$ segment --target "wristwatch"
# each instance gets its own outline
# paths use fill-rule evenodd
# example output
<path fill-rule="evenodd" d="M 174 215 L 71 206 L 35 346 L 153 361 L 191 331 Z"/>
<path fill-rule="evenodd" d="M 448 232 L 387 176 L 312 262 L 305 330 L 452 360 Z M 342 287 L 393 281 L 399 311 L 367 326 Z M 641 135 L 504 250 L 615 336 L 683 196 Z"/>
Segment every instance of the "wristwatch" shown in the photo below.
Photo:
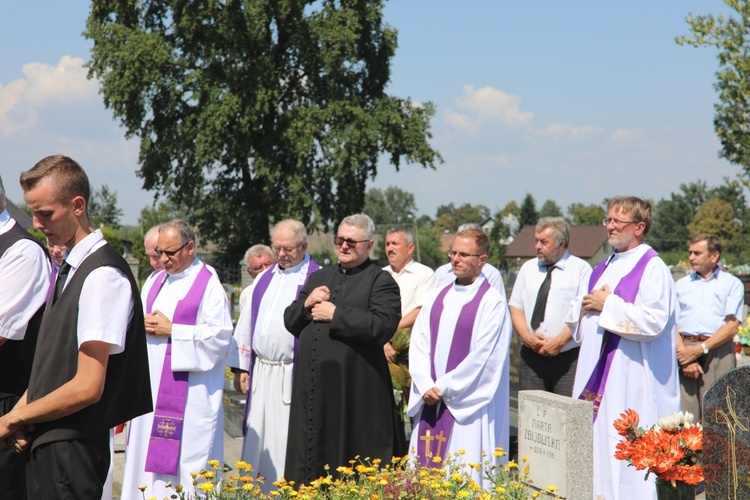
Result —
<path fill-rule="evenodd" d="M 709 353 L 709 349 L 706 345 L 705 342 L 701 342 L 700 345 L 703 351 L 703 353 L 704 355 Z"/>

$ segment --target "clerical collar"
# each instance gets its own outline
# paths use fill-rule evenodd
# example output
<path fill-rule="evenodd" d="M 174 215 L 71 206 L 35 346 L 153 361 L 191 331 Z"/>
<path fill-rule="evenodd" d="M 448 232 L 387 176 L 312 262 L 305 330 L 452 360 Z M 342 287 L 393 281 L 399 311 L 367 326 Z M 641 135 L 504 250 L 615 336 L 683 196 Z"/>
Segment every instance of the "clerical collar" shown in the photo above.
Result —
<path fill-rule="evenodd" d="M 338 264 L 340 273 L 347 275 L 354 275 L 359 273 L 363 271 L 371 265 L 370 259 L 368 258 L 360 265 L 353 268 L 347 269 L 343 268 L 340 264 Z"/>

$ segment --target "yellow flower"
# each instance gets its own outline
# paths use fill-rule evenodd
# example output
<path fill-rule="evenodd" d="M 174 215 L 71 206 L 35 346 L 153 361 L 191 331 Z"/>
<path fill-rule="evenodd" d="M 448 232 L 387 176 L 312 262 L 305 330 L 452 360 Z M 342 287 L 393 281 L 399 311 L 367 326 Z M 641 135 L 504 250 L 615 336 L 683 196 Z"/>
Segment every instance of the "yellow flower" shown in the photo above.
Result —
<path fill-rule="evenodd" d="M 281 494 L 278 491 L 274 490 L 269 493 L 269 494 L 274 497 L 278 496 Z"/>
<path fill-rule="evenodd" d="M 254 485 L 250 483 L 247 483 L 243 485 L 242 488 L 244 491 L 250 491 L 254 489 Z"/>
<path fill-rule="evenodd" d="M 501 447 L 497 447 L 494 452 L 493 455 L 495 457 L 501 457 L 507 455 L 507 454 Z"/>
<path fill-rule="evenodd" d="M 499 494 L 502 494 L 506 492 L 506 489 L 502 486 L 499 486 L 495 487 L 494 491 Z"/>
<path fill-rule="evenodd" d="M 143 492 L 149 487 L 146 485 L 140 485 L 142 486 L 138 486 L 138 489 L 142 492 Z"/>
<path fill-rule="evenodd" d="M 541 492 L 540 491 L 536 491 L 532 493 L 531 498 L 534 499 L 538 498 L 540 496 Z"/>
<path fill-rule="evenodd" d="M 252 470 L 252 466 L 245 461 L 239 461 L 235 463 L 235 467 L 239 470 L 243 470 L 250 471 Z"/>
<path fill-rule="evenodd" d="M 524 456 L 522 456 L 521 459 L 523 462 L 527 462 L 528 461 L 528 457 Z"/>
<path fill-rule="evenodd" d="M 441 457 L 438 455 L 434 455 L 432 459 L 432 462 L 437 463 L 441 463 L 442 461 Z"/>
<path fill-rule="evenodd" d="M 509 471 L 512 470 L 516 470 L 518 469 L 518 465 L 516 462 L 512 461 L 509 462 L 509 463 L 505 465 L 505 469 Z"/>
<path fill-rule="evenodd" d="M 467 452 L 463 449 L 459 449 L 458 451 L 458 455 L 463 455 Z"/>
<path fill-rule="evenodd" d="M 219 460 L 213 459 L 209 460 L 207 462 L 208 465 L 215 469 L 219 469 L 220 468 L 220 464 Z"/>
<path fill-rule="evenodd" d="M 380 485 L 382 486 L 386 486 L 388 483 L 386 479 L 381 479 L 379 482 Z"/>
<path fill-rule="evenodd" d="M 199 488 L 204 492 L 209 492 L 214 490 L 215 486 L 213 483 L 207 482 L 205 482 L 201 484 L 200 483 Z"/>
<path fill-rule="evenodd" d="M 552 493 L 556 492 L 558 489 L 557 487 L 553 485 L 549 485 L 548 487 L 547 485 L 547 490 L 551 492 Z"/>
<path fill-rule="evenodd" d="M 470 496 L 470 492 L 465 490 L 462 490 L 457 493 L 457 497 L 460 498 L 467 498 Z"/>

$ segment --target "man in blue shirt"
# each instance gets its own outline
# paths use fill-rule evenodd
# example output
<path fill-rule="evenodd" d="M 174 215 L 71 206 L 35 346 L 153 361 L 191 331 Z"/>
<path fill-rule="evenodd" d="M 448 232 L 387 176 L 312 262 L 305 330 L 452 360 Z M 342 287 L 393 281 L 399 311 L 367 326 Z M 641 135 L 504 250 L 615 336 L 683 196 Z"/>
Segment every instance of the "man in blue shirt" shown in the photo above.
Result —
<path fill-rule="evenodd" d="M 681 399 L 682 410 L 692 412 L 697 418 L 701 417 L 703 395 L 716 379 L 736 366 L 733 338 L 743 320 L 744 290 L 742 282 L 731 274 L 720 269 L 718 263 L 723 248 L 718 237 L 708 234 L 702 234 L 693 238 L 689 245 L 689 261 L 694 272 L 678 281 L 676 287 L 678 300 L 677 317 L 677 327 L 680 334 L 677 338 L 677 356 L 680 367 Z"/>

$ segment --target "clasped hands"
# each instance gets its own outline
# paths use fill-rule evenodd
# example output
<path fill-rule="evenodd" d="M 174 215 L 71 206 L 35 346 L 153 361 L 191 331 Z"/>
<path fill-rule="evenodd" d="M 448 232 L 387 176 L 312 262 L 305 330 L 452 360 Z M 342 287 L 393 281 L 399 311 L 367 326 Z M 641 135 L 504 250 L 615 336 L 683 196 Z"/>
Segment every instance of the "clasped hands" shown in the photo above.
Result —
<path fill-rule="evenodd" d="M 705 374 L 699 362 L 697 362 L 698 358 L 703 354 L 703 350 L 700 344 L 696 343 L 691 345 L 686 345 L 677 348 L 677 361 L 683 372 L 686 377 L 697 379 L 700 375 Z"/>
<path fill-rule="evenodd" d="M 306 299 L 304 306 L 311 311 L 312 319 L 317 322 L 331 322 L 335 311 L 336 307 L 330 300 L 330 291 L 327 286 L 321 286 L 314 289 Z"/>
<path fill-rule="evenodd" d="M 0 445 L 16 453 L 20 453 L 29 447 L 31 443 L 29 435 L 33 430 L 33 425 L 24 425 L 20 424 L 14 425 L 9 423 L 9 415 L 7 415 L 0 420 Z"/>
<path fill-rule="evenodd" d="M 172 321 L 158 309 L 155 312 L 144 315 L 144 320 L 146 332 L 148 334 L 164 337 L 170 337 L 172 332 Z"/>
<path fill-rule="evenodd" d="M 589 294 L 584 296 L 582 302 L 582 314 L 599 314 L 603 309 L 605 301 L 612 292 L 609 286 L 605 284 L 601 289 L 594 290 Z"/>

